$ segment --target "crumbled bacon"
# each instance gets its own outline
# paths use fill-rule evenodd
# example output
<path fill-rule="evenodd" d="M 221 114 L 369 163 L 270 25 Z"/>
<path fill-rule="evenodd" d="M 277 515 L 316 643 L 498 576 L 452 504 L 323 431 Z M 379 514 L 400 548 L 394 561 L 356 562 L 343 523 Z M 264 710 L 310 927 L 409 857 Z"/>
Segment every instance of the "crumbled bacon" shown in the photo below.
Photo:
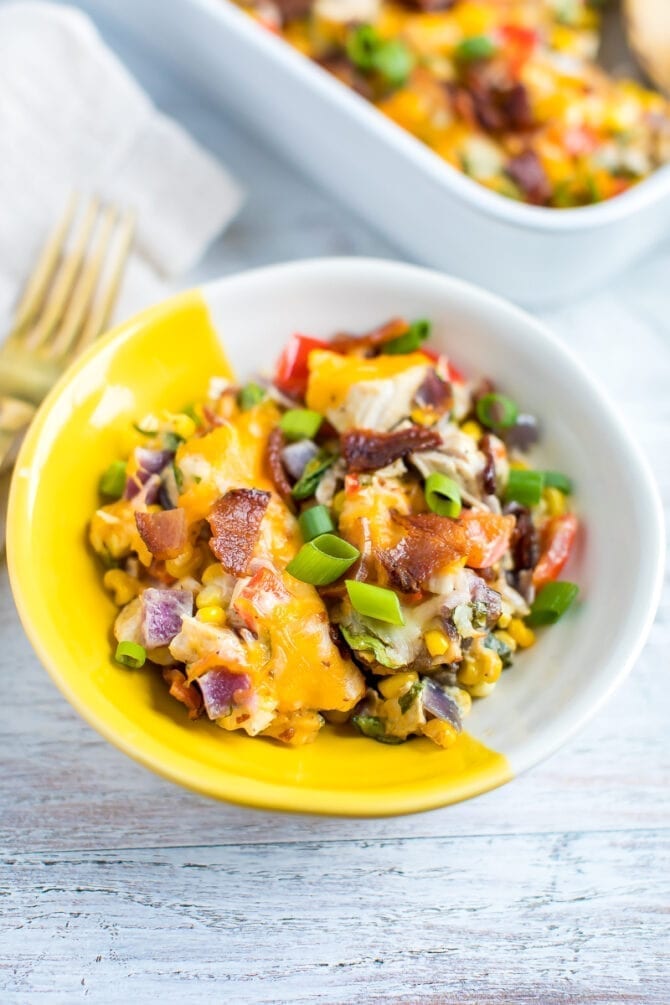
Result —
<path fill-rule="evenodd" d="M 202 696 L 198 688 L 192 684 L 188 684 L 184 673 L 175 667 L 165 667 L 162 672 L 163 679 L 169 686 L 169 694 L 188 708 L 189 718 L 195 720 L 200 716 L 203 706 Z"/>
<path fill-rule="evenodd" d="M 281 456 L 282 451 L 285 445 L 285 440 L 281 429 L 277 426 L 271 432 L 268 438 L 267 449 L 267 459 L 273 483 L 279 494 L 285 501 L 291 500 L 291 486 L 288 480 Z"/>
<path fill-rule="evenodd" d="M 489 495 L 495 494 L 496 490 L 496 477 L 495 458 L 491 436 L 491 434 L 487 433 L 480 438 L 478 445 L 479 449 L 483 454 L 485 458 L 485 464 L 481 474 L 483 488 L 485 493 Z"/>
<path fill-rule="evenodd" d="M 403 515 L 394 510 L 391 514 L 393 522 L 405 531 L 405 536 L 392 548 L 381 552 L 379 558 L 388 575 L 390 584 L 401 592 L 410 593 L 420 591 L 425 583 L 443 566 L 467 554 L 468 546 L 465 531 L 460 524 L 448 518 L 430 513 L 411 515 Z"/>
<path fill-rule="evenodd" d="M 309 14 L 312 4 L 312 0 L 274 0 L 282 16 L 284 23 L 305 17 Z"/>
<path fill-rule="evenodd" d="M 430 369 L 414 396 L 415 403 L 422 407 L 429 407 L 439 411 L 445 411 L 452 405 L 453 395 L 451 384 L 441 379 L 434 369 Z"/>
<path fill-rule="evenodd" d="M 433 12 L 450 8 L 454 4 L 455 0 L 403 0 L 405 5 L 419 10 L 423 12 Z"/>
<path fill-rule="evenodd" d="M 135 513 L 136 525 L 141 538 L 149 551 L 156 559 L 165 560 L 176 558 L 186 547 L 188 533 L 186 514 L 183 509 L 177 508 L 169 510 L 150 513 L 139 511 Z"/>
<path fill-rule="evenodd" d="M 225 571 L 236 576 L 241 576 L 246 574 L 248 564 L 258 537 L 261 523 L 271 497 L 269 492 L 256 489 L 235 489 L 227 492 L 217 500 L 208 518 L 209 524 L 213 535 L 209 543 L 213 554 L 221 563 Z"/>
<path fill-rule="evenodd" d="M 439 433 L 432 429 L 415 426 L 393 432 L 385 433 L 362 429 L 355 429 L 344 433 L 341 440 L 344 459 L 348 470 L 358 472 L 375 470 L 386 466 L 394 461 L 413 453 L 439 448 L 442 441 Z"/>
<path fill-rule="evenodd" d="M 317 61 L 326 70 L 331 73 L 339 80 L 366 99 L 373 100 L 373 90 L 368 80 L 349 60 L 344 54 L 333 53 L 324 56 Z"/>
<path fill-rule="evenodd" d="M 409 323 L 401 318 L 395 318 L 369 332 L 359 335 L 344 333 L 337 334 L 331 339 L 330 346 L 335 351 L 345 353 L 353 350 L 364 349 L 376 349 L 406 333 L 409 329 Z"/>

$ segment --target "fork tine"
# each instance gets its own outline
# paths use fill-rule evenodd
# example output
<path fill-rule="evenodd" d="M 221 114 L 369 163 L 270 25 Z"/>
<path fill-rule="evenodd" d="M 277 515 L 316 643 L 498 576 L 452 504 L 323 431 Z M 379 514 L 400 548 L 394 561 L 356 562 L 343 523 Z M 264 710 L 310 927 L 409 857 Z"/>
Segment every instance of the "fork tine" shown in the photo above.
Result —
<path fill-rule="evenodd" d="M 37 263 L 25 286 L 15 312 L 14 325 L 9 337 L 15 336 L 33 320 L 39 310 L 56 268 L 62 247 L 73 220 L 79 198 L 76 193 L 71 193 L 64 213 L 58 223 L 45 242 L 40 253 Z"/>
<path fill-rule="evenodd" d="M 117 211 L 111 206 L 104 210 L 94 238 L 94 246 L 91 254 L 84 263 L 75 285 L 62 322 L 48 346 L 47 356 L 57 357 L 66 352 L 79 333 L 87 311 L 90 306 L 95 287 L 112 243 L 113 232 L 117 217 Z"/>
<path fill-rule="evenodd" d="M 26 347 L 32 349 L 39 347 L 47 340 L 62 317 L 67 302 L 81 265 L 98 212 L 99 200 L 94 196 L 89 202 L 77 234 L 74 246 L 70 252 L 66 254 L 61 263 L 46 301 L 44 309 L 35 326 L 26 339 Z"/>
<path fill-rule="evenodd" d="M 128 210 L 121 221 L 120 233 L 109 277 L 106 284 L 92 308 L 78 344 L 78 349 L 82 349 L 89 344 L 103 331 L 106 326 L 117 298 L 126 262 L 132 246 L 135 226 L 135 213 Z"/>

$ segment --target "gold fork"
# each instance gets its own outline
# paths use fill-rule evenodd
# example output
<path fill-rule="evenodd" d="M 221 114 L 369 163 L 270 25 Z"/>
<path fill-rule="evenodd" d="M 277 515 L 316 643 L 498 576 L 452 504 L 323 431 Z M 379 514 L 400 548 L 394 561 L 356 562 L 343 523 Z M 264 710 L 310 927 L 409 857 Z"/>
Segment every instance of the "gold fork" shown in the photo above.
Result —
<path fill-rule="evenodd" d="M 20 441 L 38 405 L 65 367 L 104 330 L 116 300 L 133 238 L 135 222 L 134 213 L 103 205 L 96 197 L 84 200 L 75 193 L 70 199 L 63 216 L 44 244 L 35 267 L 25 286 L 16 309 L 12 329 L 4 343 L 0 344 L 0 473 L 14 463 Z"/>

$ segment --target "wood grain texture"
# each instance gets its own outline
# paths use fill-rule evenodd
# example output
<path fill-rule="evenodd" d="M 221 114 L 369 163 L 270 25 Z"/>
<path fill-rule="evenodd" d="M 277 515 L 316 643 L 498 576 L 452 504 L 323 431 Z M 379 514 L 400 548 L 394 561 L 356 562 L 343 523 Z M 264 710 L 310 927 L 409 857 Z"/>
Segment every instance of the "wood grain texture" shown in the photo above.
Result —
<path fill-rule="evenodd" d="M 670 999 L 670 813 L 669 670 L 670 584 L 666 586 L 653 634 L 631 677 L 591 725 L 555 756 L 512 784 L 473 801 L 432 813 L 388 820 L 337 820 L 255 812 L 198 798 L 154 776 L 108 745 L 74 714 L 40 667 L 16 620 L 4 565 L 0 563 L 0 875 L 0 1003 L 11 1005 L 84 1000 L 103 1003 L 194 1002 L 431 1005 L 526 1005 L 640 1003 L 666 1005 Z M 394 250 L 287 169 L 145 51 L 112 36 L 151 94 L 242 177 L 252 193 L 246 208 L 203 265 L 204 278 L 282 258 L 349 253 L 393 256 Z M 654 467 L 668 516 L 670 505 L 670 297 L 670 244 L 603 293 L 553 312 L 546 319 L 596 373 L 618 403 Z"/>

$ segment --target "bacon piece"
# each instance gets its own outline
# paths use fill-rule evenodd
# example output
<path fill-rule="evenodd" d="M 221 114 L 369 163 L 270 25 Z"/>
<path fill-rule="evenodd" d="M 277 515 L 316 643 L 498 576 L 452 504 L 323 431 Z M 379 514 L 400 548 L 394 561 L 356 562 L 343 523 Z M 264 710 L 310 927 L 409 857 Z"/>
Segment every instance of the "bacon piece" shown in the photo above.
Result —
<path fill-rule="evenodd" d="M 406 333 L 410 326 L 408 322 L 401 318 L 395 318 L 363 335 L 355 335 L 347 333 L 341 333 L 334 336 L 330 342 L 330 346 L 334 351 L 344 353 L 358 349 L 373 349 L 378 348 Z"/>
<path fill-rule="evenodd" d="M 167 560 L 175 558 L 185 549 L 187 542 L 187 523 L 186 514 L 183 509 L 177 508 L 164 511 L 150 513 L 138 511 L 135 514 L 136 525 L 141 538 L 149 551 L 156 559 Z"/>
<path fill-rule="evenodd" d="M 362 429 L 355 429 L 344 433 L 341 440 L 344 459 L 348 470 L 357 472 L 372 471 L 384 467 L 398 459 L 406 457 L 411 453 L 425 451 L 439 448 L 442 442 L 440 434 L 434 430 L 426 427 L 412 426 L 395 432 L 383 433 Z"/>
<path fill-rule="evenodd" d="M 213 537 L 209 542 L 211 551 L 221 563 L 225 571 L 236 576 L 246 575 L 247 566 L 257 540 L 261 523 L 271 497 L 269 492 L 256 489 L 235 489 L 227 492 L 217 500 L 208 518 Z"/>
<path fill-rule="evenodd" d="M 162 672 L 163 679 L 169 686 L 169 694 L 188 708 L 189 718 L 195 720 L 200 716 L 203 708 L 203 701 L 201 693 L 197 687 L 187 683 L 185 674 L 175 667 L 165 667 Z"/>
<path fill-rule="evenodd" d="M 457 521 L 431 513 L 411 515 L 403 515 L 393 509 L 391 516 L 394 523 L 404 529 L 405 535 L 393 548 L 380 552 L 379 557 L 389 577 L 390 584 L 400 591 L 407 593 L 417 592 L 441 567 L 466 555 L 468 550 L 467 536 L 463 528 Z"/>
<path fill-rule="evenodd" d="M 277 425 L 271 432 L 268 438 L 267 447 L 267 459 L 273 483 L 279 494 L 285 501 L 291 500 L 291 487 L 286 474 L 281 457 L 282 451 L 285 445 L 285 439 L 282 431 Z"/>
<path fill-rule="evenodd" d="M 431 369 L 415 394 L 414 400 L 418 406 L 429 407 L 439 411 L 445 411 L 451 406 L 453 395 L 451 384 L 441 379 L 433 369 Z"/>
<path fill-rule="evenodd" d="M 423 12 L 433 12 L 447 9 L 454 5 L 455 0 L 403 0 L 405 6 L 416 9 Z"/>

